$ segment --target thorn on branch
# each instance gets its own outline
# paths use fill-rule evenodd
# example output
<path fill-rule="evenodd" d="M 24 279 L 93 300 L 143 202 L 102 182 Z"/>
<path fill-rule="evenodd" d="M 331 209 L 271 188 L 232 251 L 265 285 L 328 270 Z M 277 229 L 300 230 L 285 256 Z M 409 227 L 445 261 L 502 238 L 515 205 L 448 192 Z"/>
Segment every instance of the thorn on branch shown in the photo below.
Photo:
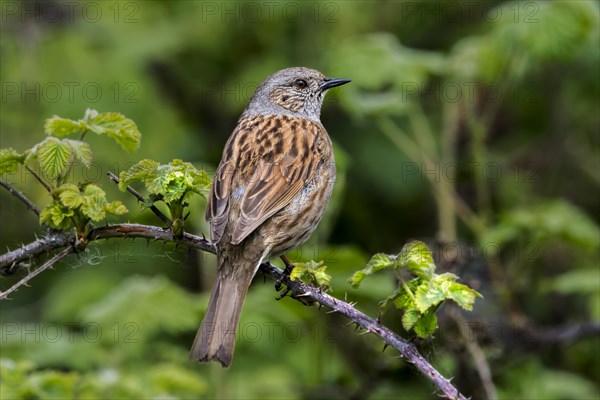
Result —
<path fill-rule="evenodd" d="M 8 289 L 4 292 L 0 292 L 0 301 L 8 298 L 8 295 L 16 291 L 19 287 L 24 286 L 29 286 L 28 283 L 31 279 L 38 275 L 45 270 L 50 268 L 62 259 L 74 251 L 73 246 L 68 246 L 59 253 L 55 255 L 41 266 L 30 273 Z"/>
<path fill-rule="evenodd" d="M 329 313 L 340 313 L 355 323 L 358 328 L 363 327 L 369 330 L 363 334 L 371 333 L 379 337 L 399 351 L 402 357 L 415 366 L 420 373 L 432 381 L 446 397 L 467 400 L 464 396 L 441 375 L 417 350 L 411 343 L 379 323 L 374 319 L 359 311 L 347 303 L 319 290 L 313 286 L 300 281 L 288 282 L 292 291 L 304 294 L 294 299 L 302 302 L 308 298 L 330 309 Z M 0 293 L 0 299 L 5 299 L 21 285 L 55 264 L 61 259 L 74 251 L 72 246 L 73 240 L 73 233 L 57 232 L 54 236 L 41 239 L 26 246 L 28 250 L 24 251 L 16 250 L 0 256 L 0 269 L 15 263 L 19 263 L 38 256 L 48 251 L 62 250 L 43 265 L 29 274 L 17 284 L 5 292 Z M 91 241 L 116 237 L 142 238 L 174 242 L 172 232 L 160 227 L 136 224 L 120 224 L 94 228 L 88 233 L 88 240 Z M 185 233 L 181 240 L 182 244 L 214 254 L 216 250 L 214 244 L 202 239 L 198 236 Z M 263 263 L 260 267 L 262 271 L 276 281 L 282 276 L 283 271 L 269 263 Z"/>

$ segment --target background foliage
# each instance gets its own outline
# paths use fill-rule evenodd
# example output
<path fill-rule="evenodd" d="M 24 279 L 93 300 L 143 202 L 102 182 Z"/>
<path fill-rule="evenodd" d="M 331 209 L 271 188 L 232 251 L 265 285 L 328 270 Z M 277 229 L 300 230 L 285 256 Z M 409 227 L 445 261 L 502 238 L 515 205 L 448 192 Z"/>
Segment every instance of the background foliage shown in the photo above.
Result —
<path fill-rule="evenodd" d="M 74 169 L 75 180 L 90 180 L 127 207 L 130 221 L 159 224 L 155 217 L 107 180 L 106 171 L 118 174 L 142 158 L 166 164 L 177 158 L 213 172 L 224 143 L 257 84 L 276 69 L 299 65 L 314 67 L 331 76 L 352 78 L 353 82 L 327 96 L 322 118 L 335 144 L 340 179 L 326 216 L 313 240 L 292 254 L 292 260 L 324 260 L 335 296 L 358 302 L 358 308 L 376 316 L 378 303 L 397 288 L 397 277 L 385 271 L 367 278 L 357 290 L 346 281 L 376 253 L 398 254 L 406 241 L 420 239 L 432 246 L 439 273 L 456 273 L 486 298 L 476 301 L 473 314 L 463 314 L 449 305 L 437 310 L 439 329 L 435 339 L 419 343 L 427 356 L 469 396 L 492 397 L 480 378 L 482 367 L 475 354 L 483 355 L 499 398 L 597 398 L 600 390 L 600 345 L 598 334 L 577 340 L 561 339 L 558 331 L 600 321 L 599 227 L 599 10 L 596 1 L 565 1 L 479 2 L 233 2 L 167 1 L 83 2 L 2 1 L 0 52 L 1 92 L 0 147 L 24 150 L 41 140 L 44 120 L 55 115 L 77 120 L 88 107 L 103 112 L 119 112 L 134 120 L 143 136 L 138 152 L 127 154 L 116 144 L 93 135 L 87 137 L 95 152 L 89 169 Z M 216 262 L 212 256 L 141 241 L 114 240 L 94 245 L 41 276 L 1 305 L 0 398 L 7 398 L 425 398 L 432 395 L 429 384 L 372 337 L 355 335 L 342 319 L 286 299 L 275 303 L 273 286 L 256 277 L 244 310 L 234 364 L 229 370 L 188 362 L 187 354 L 208 299 Z M 2 190 L 0 239 L 3 249 L 32 241 L 40 230 L 37 219 Z M 50 197 L 26 172 L 2 171 L 5 178 L 42 206 Z M 186 230 L 207 233 L 202 199 L 191 197 Z M 403 332 L 401 314 L 391 308 L 381 319 L 398 332 Z M 124 218 L 106 215 L 107 223 Z M 3 279 L 3 289 L 17 278 Z"/>

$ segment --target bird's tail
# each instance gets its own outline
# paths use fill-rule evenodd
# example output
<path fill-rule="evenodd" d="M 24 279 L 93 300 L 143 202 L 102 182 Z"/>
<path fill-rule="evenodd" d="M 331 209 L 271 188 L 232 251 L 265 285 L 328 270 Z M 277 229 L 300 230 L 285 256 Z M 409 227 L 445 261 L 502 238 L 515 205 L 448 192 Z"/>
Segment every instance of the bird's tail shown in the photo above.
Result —
<path fill-rule="evenodd" d="M 204 318 L 198 331 L 189 355 L 190 359 L 202 362 L 219 361 L 223 367 L 228 367 L 232 360 L 235 344 L 235 335 L 245 297 L 257 267 L 238 265 L 234 266 L 225 264 L 226 260 L 220 261 L 218 274 Z"/>

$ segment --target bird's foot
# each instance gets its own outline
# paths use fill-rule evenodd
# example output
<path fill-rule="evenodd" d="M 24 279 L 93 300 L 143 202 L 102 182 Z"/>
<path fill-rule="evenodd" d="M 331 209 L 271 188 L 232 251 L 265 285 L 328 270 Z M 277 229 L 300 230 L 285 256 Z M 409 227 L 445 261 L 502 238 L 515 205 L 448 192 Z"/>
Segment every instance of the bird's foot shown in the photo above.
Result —
<path fill-rule="evenodd" d="M 291 273 L 294 268 L 294 266 L 287 256 L 283 255 L 279 257 L 281 258 L 281 259 L 284 263 L 286 267 L 283 272 L 282 276 L 276 281 L 275 286 L 276 291 L 280 291 L 285 280 L 289 279 Z M 282 295 L 278 298 L 278 300 L 284 297 L 290 290 L 289 288 L 286 288 Z"/>

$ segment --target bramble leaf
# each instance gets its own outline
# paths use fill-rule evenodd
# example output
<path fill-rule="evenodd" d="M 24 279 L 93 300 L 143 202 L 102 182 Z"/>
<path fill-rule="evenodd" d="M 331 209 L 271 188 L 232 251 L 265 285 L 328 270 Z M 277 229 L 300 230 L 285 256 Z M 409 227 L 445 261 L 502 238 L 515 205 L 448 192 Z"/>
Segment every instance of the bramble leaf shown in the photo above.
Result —
<path fill-rule="evenodd" d="M 25 159 L 25 154 L 20 154 L 15 150 L 11 148 L 5 149 L 0 149 L 0 174 L 11 173 L 17 170 L 19 165 L 23 163 Z"/>
<path fill-rule="evenodd" d="M 83 198 L 78 187 L 75 184 L 67 183 L 63 185 L 54 191 L 58 194 L 61 202 L 65 207 L 70 208 L 76 208 L 80 206 L 83 202 Z"/>
<path fill-rule="evenodd" d="M 128 210 L 124 204 L 122 202 L 118 201 L 113 201 L 103 206 L 104 210 L 108 213 L 115 215 L 120 215 L 124 214 L 128 212 Z"/>
<path fill-rule="evenodd" d="M 447 297 L 451 299 L 457 303 L 461 307 L 466 310 L 471 311 L 476 297 L 483 297 L 480 293 L 474 290 L 463 284 L 457 283 L 455 282 L 450 285 Z"/>
<path fill-rule="evenodd" d="M 417 336 L 422 338 L 426 338 L 432 335 L 435 331 L 437 327 L 437 318 L 433 310 L 421 315 L 418 319 L 414 325 L 413 329 Z"/>
<path fill-rule="evenodd" d="M 40 215 L 40 222 L 46 222 L 55 229 L 65 230 L 73 228 L 77 222 L 77 227 L 80 231 L 84 230 L 86 224 L 91 220 L 98 221 L 104 218 L 107 213 L 118 215 L 124 214 L 129 210 L 119 201 L 107 202 L 105 190 L 94 184 L 86 184 L 81 188 L 71 183 L 65 183 L 52 192 L 53 196 L 58 196 L 58 200 L 55 200 L 50 206 L 43 210 L 44 216 Z M 69 222 L 67 225 L 63 220 L 68 217 L 73 217 L 73 223 Z"/>
<path fill-rule="evenodd" d="M 312 260 L 311 261 L 305 262 L 294 263 L 294 268 L 290 275 L 290 280 L 301 280 L 314 285 L 325 291 L 330 290 L 330 284 L 331 276 L 326 273 L 326 266 L 323 261 L 316 262 Z"/>
<path fill-rule="evenodd" d="M 42 168 L 46 175 L 51 178 L 55 178 L 61 175 L 66 170 L 71 154 L 71 147 L 65 142 L 52 136 L 50 136 L 34 148 Z"/>
<path fill-rule="evenodd" d="M 70 146 L 71 150 L 77 160 L 78 159 L 87 169 L 91 164 L 93 157 L 92 151 L 90 145 L 87 143 L 82 141 L 69 139 L 63 139 L 63 142 L 67 143 Z"/>
<path fill-rule="evenodd" d="M 465 285 L 455 282 L 459 277 L 451 273 L 435 274 L 436 267 L 431 252 L 425 243 L 418 241 L 414 241 L 405 245 L 398 256 L 388 255 L 380 253 L 374 255 L 365 268 L 354 273 L 349 283 L 356 288 L 365 277 L 378 270 L 393 267 L 400 284 L 396 290 L 379 303 L 380 312 L 384 312 L 390 304 L 403 311 L 402 324 L 405 330 L 410 331 L 423 338 L 431 336 L 437 327 L 437 319 L 435 313 L 440 304 L 446 300 L 452 300 L 466 310 L 471 310 L 476 297 L 482 297 L 479 293 Z M 413 275 L 412 279 L 406 274 L 407 270 Z"/>
<path fill-rule="evenodd" d="M 94 116 L 93 113 L 88 116 L 93 117 L 86 120 L 87 128 L 97 134 L 104 134 L 116 141 L 123 149 L 130 153 L 136 151 L 140 145 L 141 135 L 135 123 L 120 113 L 110 112 L 108 113 L 101 113 Z"/>
<path fill-rule="evenodd" d="M 156 161 L 145 159 L 137 163 L 126 171 L 121 172 L 119 188 L 124 191 L 130 183 L 137 181 L 143 182 L 148 192 L 163 200 L 166 204 L 182 201 L 192 193 L 196 193 L 205 196 L 210 187 L 211 181 L 206 171 L 197 169 L 191 163 L 176 159 L 167 164 L 160 164 Z"/>
<path fill-rule="evenodd" d="M 120 181 L 118 186 L 121 191 L 125 191 L 127 186 L 133 182 L 138 181 L 144 182 L 148 179 L 153 179 L 157 173 L 158 168 L 160 165 L 159 163 L 153 160 L 147 159 L 143 159 L 135 164 L 131 167 L 126 170 L 121 172 L 119 177 Z"/>
<path fill-rule="evenodd" d="M 415 295 L 415 305 L 420 312 L 425 313 L 429 308 L 437 305 L 445 299 L 446 297 L 441 286 L 433 281 L 422 283 L 417 289 Z"/>
<path fill-rule="evenodd" d="M 66 207 L 56 200 L 54 200 L 43 208 L 40 213 L 40 224 L 44 223 L 53 228 L 65 231 L 73 228 L 74 224 L 71 218 L 74 214 L 74 210 Z"/>
<path fill-rule="evenodd" d="M 106 194 L 101 188 L 94 184 L 87 184 L 83 192 L 82 199 L 82 203 L 80 207 L 80 210 L 82 214 L 94 221 L 98 221 L 104 218 L 106 214 L 104 206 L 106 205 Z"/>
<path fill-rule="evenodd" d="M 415 308 L 410 308 L 406 310 L 405 311 L 402 317 L 402 324 L 403 326 L 406 331 L 410 331 L 417 322 L 420 317 L 421 317 L 421 313 Z"/>
<path fill-rule="evenodd" d="M 363 269 L 356 272 L 353 275 L 347 282 L 354 288 L 358 288 L 365 277 L 373 273 L 383 269 L 391 267 L 395 265 L 395 261 L 393 257 L 389 255 L 382 253 L 376 253 L 371 259 Z"/>
<path fill-rule="evenodd" d="M 85 123 L 81 120 L 77 121 L 56 116 L 52 116 L 54 117 L 47 119 L 44 126 L 44 130 L 47 135 L 52 135 L 58 137 L 64 137 L 73 134 L 78 134 L 84 131 L 87 127 Z"/>
<path fill-rule="evenodd" d="M 409 268 L 413 274 L 427 280 L 431 279 L 434 273 L 436 267 L 435 266 L 431 252 L 425 243 L 418 241 L 412 241 L 405 245 L 397 258 L 397 264 L 400 266 L 405 266 Z"/>

